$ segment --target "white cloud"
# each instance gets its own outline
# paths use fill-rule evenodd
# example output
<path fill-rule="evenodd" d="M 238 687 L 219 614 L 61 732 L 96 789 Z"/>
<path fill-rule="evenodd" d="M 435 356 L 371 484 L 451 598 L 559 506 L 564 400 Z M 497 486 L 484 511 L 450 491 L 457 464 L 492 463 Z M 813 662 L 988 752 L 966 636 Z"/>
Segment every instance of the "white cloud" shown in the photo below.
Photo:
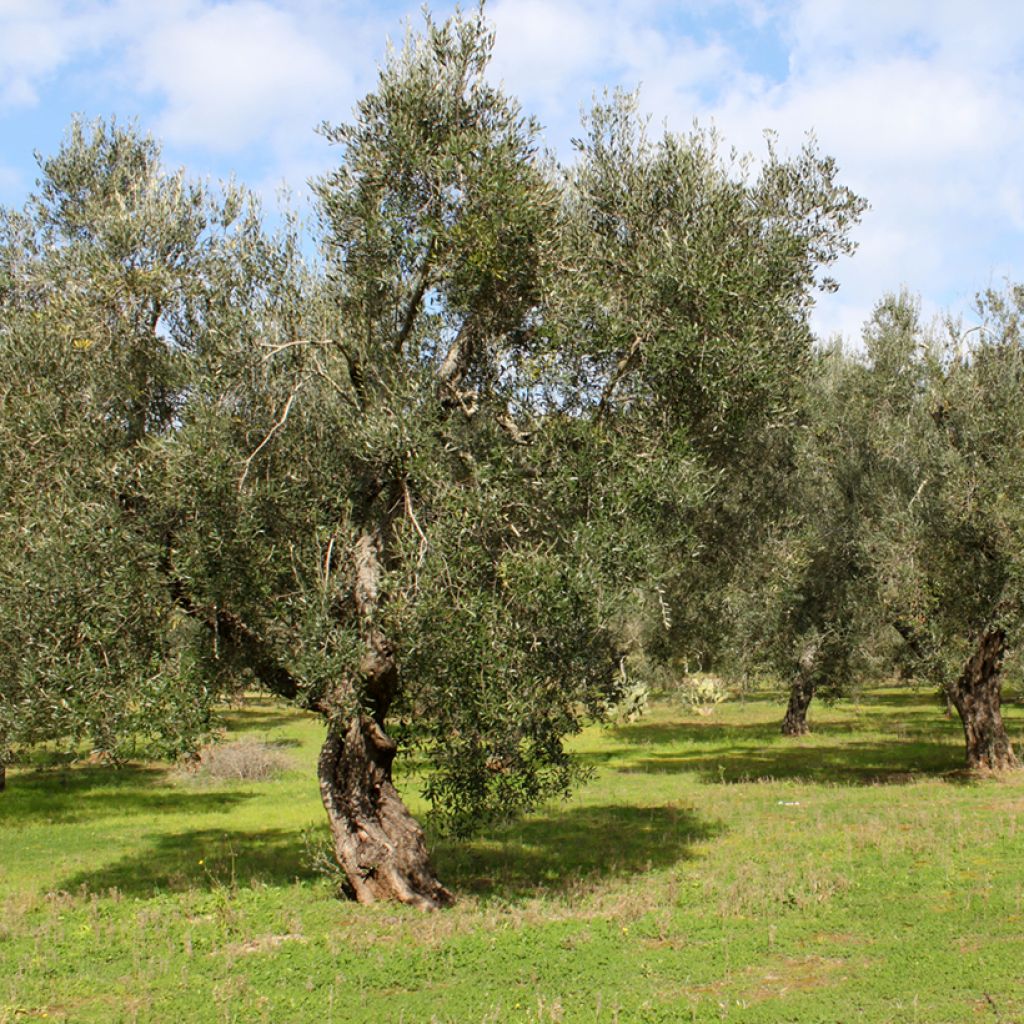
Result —
<path fill-rule="evenodd" d="M 0 10 L 0 109 L 12 107 L 33 106 L 39 101 L 35 84 L 41 78 L 55 71 L 65 60 L 72 46 L 72 40 L 62 25 L 57 6 L 52 3 L 30 3 L 17 1 L 4 3 Z"/>
<path fill-rule="evenodd" d="M 160 133 L 171 143 L 197 145 L 223 151 L 237 150 L 256 142 L 272 141 L 275 146 L 294 141 L 298 134 L 310 135 L 316 122 L 329 111 L 332 98 L 352 93 L 352 77 L 341 64 L 331 58 L 313 34 L 304 31 L 293 16 L 258 0 L 244 0 L 209 8 L 198 15 L 163 25 L 134 49 L 133 64 L 142 90 L 158 95 L 164 103 L 158 125 Z"/>
<path fill-rule="evenodd" d="M 487 11 L 496 26 L 497 42 L 494 70 L 516 92 L 545 95 L 557 94 L 565 84 L 581 77 L 592 78 L 607 50 L 607 23 L 589 13 L 586 6 L 572 2 L 556 5 L 540 0 L 499 0 Z"/>
<path fill-rule="evenodd" d="M 765 126 L 778 129 L 784 142 L 795 148 L 805 130 L 814 129 L 823 150 L 836 156 L 844 180 L 871 200 L 872 207 L 858 233 L 860 251 L 838 269 L 841 294 L 821 299 L 814 319 L 819 331 L 850 330 L 852 307 L 867 313 L 883 292 L 904 284 L 923 293 L 926 310 L 956 304 L 990 282 L 994 266 L 1015 266 L 1018 279 L 1024 274 L 1019 238 L 1009 259 L 1005 253 L 1007 225 L 1023 226 L 1017 169 L 1024 164 L 1024 66 L 1024 27 L 1014 4 L 998 2 L 970 9 L 954 0 L 858 3 L 847 0 L 802 0 L 798 4 L 775 5 L 772 17 L 790 47 L 789 72 L 783 81 L 767 85 L 750 76 L 737 83 L 725 78 L 719 98 L 705 104 L 700 114 L 715 118 L 727 140 L 745 148 L 756 145 L 757 135 Z"/>
<path fill-rule="evenodd" d="M 543 4 L 535 0 L 500 0 L 488 11 L 498 24 L 497 69 L 513 91 L 523 96 L 528 109 L 540 109 L 558 144 L 574 133 L 579 105 L 598 84 L 643 85 L 640 102 L 658 124 L 664 119 L 676 130 L 687 130 L 694 116 L 715 121 L 728 145 L 763 153 L 763 130 L 777 129 L 784 149 L 796 150 L 808 130 L 816 132 L 822 150 L 837 157 L 842 180 L 871 200 L 872 207 L 858 231 L 859 253 L 835 269 L 843 287 L 837 296 L 822 296 L 814 316 L 818 331 L 858 331 L 882 292 L 905 285 L 923 293 L 926 310 L 957 302 L 990 282 L 996 266 L 1024 275 L 1024 242 L 1006 253 L 1007 232 L 1021 231 L 1024 207 L 1017 169 L 1024 165 L 1024 27 L 1016 0 L 991 0 L 981 8 L 953 0 L 716 0 L 686 7 L 688 14 L 715 12 L 719 33 L 706 27 L 698 39 L 692 21 L 680 21 L 678 5 L 650 0 L 639 6 L 613 0 Z M 783 68 L 761 66 L 761 55 L 748 49 L 751 30 L 774 36 L 788 60 Z"/>
<path fill-rule="evenodd" d="M 196 0 L 90 0 L 72 3 L 68 0 L 0 0 L 0 107 L 34 106 L 40 101 L 39 88 L 74 62 L 122 43 L 147 28 L 194 9 Z"/>

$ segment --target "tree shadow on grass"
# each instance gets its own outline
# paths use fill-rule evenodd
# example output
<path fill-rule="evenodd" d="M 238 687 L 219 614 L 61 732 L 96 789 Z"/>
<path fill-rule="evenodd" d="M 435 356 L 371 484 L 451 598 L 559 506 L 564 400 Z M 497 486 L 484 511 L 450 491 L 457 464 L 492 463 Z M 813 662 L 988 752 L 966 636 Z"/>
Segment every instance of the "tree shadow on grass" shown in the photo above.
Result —
<path fill-rule="evenodd" d="M 230 732 L 239 734 L 265 731 L 278 727 L 294 725 L 302 716 L 301 711 L 293 710 L 243 706 L 223 710 L 218 718 L 227 727 Z"/>
<path fill-rule="evenodd" d="M 104 766 L 81 765 L 68 770 L 19 772 L 10 778 L 8 787 L 0 796 L 0 827 L 17 827 L 33 824 L 70 823 L 116 815 L 120 817 L 166 813 L 205 813 L 227 810 L 256 794 L 245 792 L 199 789 L 193 786 L 168 786 L 168 770 L 149 766 L 126 766 L 119 768 Z"/>
<path fill-rule="evenodd" d="M 721 834 L 723 825 L 700 819 L 694 811 L 670 804 L 654 807 L 608 805 L 567 809 L 509 824 L 473 841 L 438 840 L 433 843 L 433 860 L 441 878 L 457 893 L 471 893 L 505 900 L 552 892 L 569 892 L 589 882 L 636 875 L 694 858 L 693 845 Z"/>
<path fill-rule="evenodd" d="M 722 824 L 701 820 L 693 810 L 669 805 L 657 807 L 614 806 L 578 807 L 531 818 L 493 830 L 471 841 L 435 840 L 431 843 L 434 863 L 442 880 L 456 893 L 506 900 L 547 893 L 566 893 L 599 880 L 629 877 L 694 858 L 693 845 L 721 834 Z M 56 888 L 71 892 L 83 889 L 100 893 L 115 889 L 123 895 L 146 898 L 163 893 L 250 885 L 254 881 L 280 886 L 317 877 L 307 861 L 303 831 L 274 829 L 255 831 L 204 829 L 172 834 L 151 834 L 146 849 L 93 870 L 81 871 L 61 881 Z"/>
<path fill-rule="evenodd" d="M 719 743 L 731 740 L 747 742 L 751 740 L 765 740 L 778 735 L 781 719 L 781 713 L 778 722 L 765 722 L 725 724 L 708 720 L 692 720 L 673 722 L 640 722 L 610 727 L 609 732 L 618 741 L 633 747 L 660 745 L 683 742 L 694 743 Z"/>
<path fill-rule="evenodd" d="M 631 765 L 620 768 L 622 773 L 694 773 L 702 782 L 731 783 L 789 780 L 800 780 L 816 784 L 855 786 L 887 784 L 905 784 L 931 779 L 960 783 L 970 782 L 971 778 L 965 771 L 962 745 L 919 738 L 907 738 L 878 742 L 848 740 L 839 744 L 826 744 L 814 739 L 780 739 L 774 744 L 737 746 L 712 753 L 655 753 L 634 760 Z"/>
<path fill-rule="evenodd" d="M 780 739 L 784 708 L 779 707 L 778 717 L 769 721 L 733 723 L 709 719 L 689 719 L 666 722 L 638 722 L 610 727 L 609 732 L 616 740 L 631 746 L 659 745 L 685 743 L 729 744 L 730 740 L 742 745 L 755 741 L 774 741 Z M 850 735 L 867 732 L 891 732 L 898 734 L 909 731 L 922 736 L 942 737 L 953 732 L 960 736 L 959 720 L 946 718 L 937 705 L 933 708 L 921 704 L 920 700 L 901 702 L 901 695 L 891 695 L 895 698 L 892 709 L 886 708 L 885 712 L 872 713 L 872 704 L 840 705 L 855 717 L 839 719 L 815 716 L 813 709 L 810 717 L 813 735 Z M 828 715 L 833 706 L 821 703 L 821 716 Z M 900 714 L 892 716 L 889 711 L 897 708 Z"/>
<path fill-rule="evenodd" d="M 936 776 L 957 783 L 972 779 L 964 770 L 963 734 L 958 720 L 945 718 L 939 709 L 922 704 L 922 695 L 912 692 L 875 694 L 853 709 L 857 717 L 852 720 L 826 718 L 827 706 L 822 707 L 823 720 L 812 722 L 812 734 L 794 739 L 780 735 L 780 721 L 736 724 L 710 721 L 642 722 L 614 728 L 613 735 L 631 748 L 583 755 L 594 764 L 628 758 L 614 769 L 622 773 L 693 773 L 706 782 L 728 783 L 786 779 L 799 779 L 820 784 L 863 785 L 906 783 Z"/>
<path fill-rule="evenodd" d="M 937 690 L 922 687 L 917 689 L 911 688 L 897 691 L 873 692 L 867 694 L 858 702 L 857 706 L 869 709 L 873 706 L 889 709 L 899 708 L 909 711 L 932 714 L 937 711 L 941 716 L 941 709 L 944 705 L 939 696 Z"/>
<path fill-rule="evenodd" d="M 258 831 L 204 829 L 172 834 L 152 834 L 147 849 L 94 870 L 82 871 L 61 881 L 56 888 L 72 892 L 84 886 L 92 892 L 105 892 L 113 888 L 125 895 L 146 897 L 169 891 L 178 892 L 190 889 L 210 890 L 251 884 L 257 881 L 272 885 L 284 885 L 313 877 L 312 870 L 305 865 L 303 830 L 270 829 Z"/>

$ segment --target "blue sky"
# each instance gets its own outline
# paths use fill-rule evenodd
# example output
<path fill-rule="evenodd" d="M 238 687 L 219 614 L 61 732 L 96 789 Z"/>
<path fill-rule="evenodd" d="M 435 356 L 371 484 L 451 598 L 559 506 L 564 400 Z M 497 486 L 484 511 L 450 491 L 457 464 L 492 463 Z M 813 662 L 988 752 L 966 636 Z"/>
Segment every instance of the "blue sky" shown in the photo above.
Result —
<path fill-rule="evenodd" d="M 966 311 L 976 290 L 1024 278 L 1024 14 L 1015 0 L 699 0 L 671 3 L 658 0 L 489 0 L 487 10 L 499 33 L 492 73 L 546 124 L 549 143 L 565 155 L 588 98 L 605 86 L 641 86 L 641 102 L 657 123 L 685 131 L 695 119 L 716 124 L 727 143 L 755 155 L 764 151 L 763 130 L 777 130 L 784 149 L 796 150 L 809 130 L 838 162 L 845 180 L 873 204 L 858 232 L 859 252 L 838 268 L 841 291 L 820 300 L 814 319 L 818 332 L 854 337 L 882 292 L 905 285 L 922 296 L 925 312 Z M 384 0 L 374 5 L 341 0 L 0 0 L 0 203 L 19 206 L 35 182 L 33 151 L 53 152 L 71 115 L 132 117 L 163 141 L 168 164 L 183 164 L 197 176 L 235 176 L 272 198 L 281 183 L 303 197 L 307 179 L 329 167 L 335 155 L 312 130 L 318 122 L 347 120 L 354 101 L 371 87 L 388 38 L 401 39 L 404 21 L 420 22 L 419 4 Z M 452 5 L 435 4 L 435 15 L 444 16 Z"/>

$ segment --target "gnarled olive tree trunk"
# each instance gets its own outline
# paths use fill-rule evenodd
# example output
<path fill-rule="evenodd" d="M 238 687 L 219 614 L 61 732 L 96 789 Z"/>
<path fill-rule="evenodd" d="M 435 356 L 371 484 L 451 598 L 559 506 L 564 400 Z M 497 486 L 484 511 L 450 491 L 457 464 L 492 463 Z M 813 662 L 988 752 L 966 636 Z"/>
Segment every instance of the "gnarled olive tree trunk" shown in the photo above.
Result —
<path fill-rule="evenodd" d="M 319 783 L 332 834 L 335 858 L 347 877 L 350 892 L 361 903 L 392 898 L 428 910 L 454 903 L 451 893 L 439 882 L 430 864 L 422 828 L 405 806 L 390 777 L 397 744 L 385 732 L 386 715 L 398 688 L 398 672 L 392 648 L 376 623 L 382 567 L 380 531 L 364 533 L 355 547 L 356 579 L 353 597 L 362 626 L 365 649 L 356 680 L 343 680 L 335 690 L 313 705 L 327 720 L 327 734 L 318 763 Z M 216 634 L 222 643 L 231 645 L 269 691 L 291 701 L 299 697 L 301 688 L 264 638 L 232 612 L 222 609 L 211 611 L 196 603 L 174 568 L 169 541 L 161 564 L 177 606 Z"/>
<path fill-rule="evenodd" d="M 810 732 L 807 720 L 807 712 L 816 692 L 816 682 L 814 671 L 818 651 L 817 646 L 812 644 L 803 651 L 799 660 L 797 672 L 791 686 L 788 706 L 781 728 L 782 735 L 793 736 L 804 735 Z"/>
<path fill-rule="evenodd" d="M 815 683 L 801 673 L 794 680 L 791 686 L 788 707 L 781 726 L 782 735 L 795 736 L 808 734 L 810 730 L 807 720 L 807 712 L 815 694 Z"/>
<path fill-rule="evenodd" d="M 354 598 L 363 631 L 365 649 L 356 686 L 346 686 L 330 697 L 322 708 L 328 723 L 327 737 L 321 751 L 318 770 L 321 793 L 330 824 L 336 860 L 345 873 L 354 898 L 365 904 L 389 898 L 425 909 L 437 909 L 454 903 L 452 895 L 439 881 L 431 865 L 422 828 L 404 804 L 392 781 L 391 769 L 397 746 L 385 730 L 386 715 L 398 687 L 398 674 L 392 646 L 376 624 L 382 568 L 380 532 L 368 532 L 357 541 Z"/>
<path fill-rule="evenodd" d="M 976 649 L 967 660 L 960 675 L 948 692 L 951 700 L 960 716 L 965 734 L 967 767 L 974 769 L 1001 771 L 1020 767 L 1020 762 L 1014 752 L 1001 717 L 1001 669 L 1006 647 L 1006 637 L 1003 629 L 988 629 L 979 636 Z"/>
<path fill-rule="evenodd" d="M 335 858 L 344 871 L 353 896 L 363 904 L 391 898 L 429 911 L 452 904 L 453 896 L 438 880 L 430 863 L 422 829 L 406 807 L 391 780 L 391 766 L 396 750 L 395 743 L 371 715 L 359 713 L 346 718 L 339 716 L 328 721 L 328 734 L 322 749 L 318 768 L 321 793 L 331 827 Z"/>

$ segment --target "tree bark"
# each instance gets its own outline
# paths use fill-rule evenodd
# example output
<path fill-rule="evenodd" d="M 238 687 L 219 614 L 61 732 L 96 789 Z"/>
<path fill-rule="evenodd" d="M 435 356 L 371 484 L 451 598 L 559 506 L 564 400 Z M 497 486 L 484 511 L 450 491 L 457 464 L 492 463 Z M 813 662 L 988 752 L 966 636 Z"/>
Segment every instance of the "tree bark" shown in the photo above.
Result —
<path fill-rule="evenodd" d="M 6 766 L 0 763 L 0 792 L 4 791 L 6 787 Z"/>
<path fill-rule="evenodd" d="M 792 736 L 807 735 L 810 731 L 806 718 L 808 709 L 813 699 L 816 688 L 813 679 L 801 671 L 794 680 L 791 686 L 788 707 L 782 723 L 781 730 L 783 735 Z"/>
<path fill-rule="evenodd" d="M 321 752 L 318 769 L 321 793 L 331 828 L 336 860 L 346 875 L 352 895 L 362 904 L 391 898 L 429 911 L 453 904 L 452 894 L 438 881 L 429 860 L 422 828 L 405 806 L 393 784 L 390 770 L 397 746 L 370 714 L 359 713 L 347 718 L 339 716 L 328 721 L 328 734 Z"/>
<path fill-rule="evenodd" d="M 321 752 L 318 769 L 321 793 L 331 828 L 336 859 L 347 878 L 354 897 L 363 904 L 391 898 L 429 911 L 453 904 L 453 895 L 440 883 L 430 863 L 422 828 L 405 806 L 392 781 L 391 768 L 397 747 L 384 728 L 388 710 L 398 688 L 398 670 L 392 646 L 377 624 L 382 571 L 382 537 L 378 530 L 361 535 L 355 546 L 356 575 L 353 596 L 362 629 L 365 649 L 356 686 L 345 685 L 328 699 L 323 709 L 328 722 L 328 733 Z"/>
<path fill-rule="evenodd" d="M 954 704 L 953 699 L 948 688 L 943 688 L 942 694 L 942 698 L 944 705 L 944 709 L 943 713 L 945 718 L 952 719 L 954 708 Z"/>
<path fill-rule="evenodd" d="M 1006 637 L 1003 629 L 988 629 L 980 635 L 975 652 L 968 658 L 960 675 L 951 689 L 950 696 L 963 724 L 966 744 L 966 759 L 968 768 L 992 771 L 1003 771 L 1020 767 L 1020 762 L 1013 750 L 1001 716 L 1001 669 L 1006 647 Z"/>
<path fill-rule="evenodd" d="M 797 666 L 797 672 L 791 686 L 789 702 L 782 724 L 781 731 L 783 735 L 791 736 L 804 735 L 810 732 L 806 718 L 808 709 L 813 699 L 816 689 L 815 668 L 820 649 L 818 642 L 812 640 L 802 650 Z"/>

